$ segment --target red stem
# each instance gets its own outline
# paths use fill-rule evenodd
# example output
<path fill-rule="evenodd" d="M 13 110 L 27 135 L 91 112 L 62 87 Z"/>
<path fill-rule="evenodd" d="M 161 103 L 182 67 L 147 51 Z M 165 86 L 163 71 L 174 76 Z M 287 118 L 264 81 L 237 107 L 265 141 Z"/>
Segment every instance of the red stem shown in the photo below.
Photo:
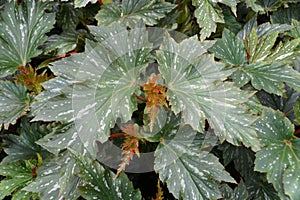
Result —
<path fill-rule="evenodd" d="M 135 94 L 134 95 L 135 97 L 140 100 L 146 103 L 148 101 L 142 97 Z"/>
<path fill-rule="evenodd" d="M 110 138 L 114 138 L 121 137 L 125 136 L 125 133 L 115 133 L 117 134 L 112 134 L 111 133 Z"/>
<path fill-rule="evenodd" d="M 180 10 L 180 0 L 178 0 L 178 13 Z"/>
<path fill-rule="evenodd" d="M 102 0 L 98 0 L 98 2 L 102 7 L 103 3 Z"/>
<path fill-rule="evenodd" d="M 295 129 L 294 135 L 300 134 L 300 129 L 296 130 Z"/>

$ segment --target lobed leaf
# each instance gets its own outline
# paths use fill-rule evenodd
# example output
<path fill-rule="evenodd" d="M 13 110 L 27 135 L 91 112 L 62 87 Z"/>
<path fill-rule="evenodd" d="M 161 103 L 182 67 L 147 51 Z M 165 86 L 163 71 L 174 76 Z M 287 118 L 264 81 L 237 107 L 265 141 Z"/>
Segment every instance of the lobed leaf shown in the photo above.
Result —
<path fill-rule="evenodd" d="M 300 86 L 300 73 L 292 69 L 292 68 L 280 63 L 267 64 L 267 63 L 266 63 L 259 62 L 244 66 L 240 69 L 244 72 L 250 77 L 253 87 L 259 90 L 262 89 L 270 93 L 276 94 L 282 96 L 284 93 L 284 82 L 289 86 L 295 89 L 295 90 L 299 90 L 300 89 L 299 84 Z"/>
<path fill-rule="evenodd" d="M 35 161 L 23 161 L 19 162 L 12 162 L 0 165 L 0 173 L 2 176 L 6 176 L 6 178 L 0 181 L 0 199 L 4 199 L 7 196 L 12 195 L 14 200 L 15 199 L 17 198 L 16 193 L 20 193 L 21 189 L 29 183 L 33 179 L 32 170 L 35 166 Z M 32 193 L 27 193 L 25 194 L 28 196 L 28 200 L 32 195 Z"/>
<path fill-rule="evenodd" d="M 78 176 L 80 177 L 84 184 L 79 187 L 81 194 L 84 198 L 88 200 L 97 199 L 101 200 L 130 199 L 135 200 L 135 199 L 139 200 L 142 198 L 139 190 L 134 190 L 133 186 L 125 174 L 120 174 L 119 178 L 114 181 L 114 174 L 110 171 L 103 168 L 98 162 L 94 161 L 89 158 L 78 153 L 73 150 L 69 149 L 72 156 L 75 160 L 80 170 Z"/>
<path fill-rule="evenodd" d="M 206 43 L 193 42 L 195 38 L 190 38 L 178 44 L 174 40 L 167 36 L 161 48 L 157 53 L 159 66 L 159 70 L 166 82 L 166 87 L 168 88 L 167 95 L 172 111 L 176 114 L 181 112 L 185 123 L 190 124 L 195 130 L 202 131 L 204 127 L 205 118 L 206 118 L 222 142 L 226 140 L 233 144 L 238 145 L 242 142 L 247 146 L 251 146 L 254 149 L 258 150 L 258 143 L 255 132 L 249 125 L 254 120 L 251 116 L 245 113 L 245 109 L 240 104 L 246 101 L 253 94 L 243 92 L 236 88 L 232 84 L 220 82 L 232 73 L 232 70 L 224 69 L 224 65 L 214 61 L 212 55 L 204 55 L 199 57 L 199 54 L 205 53 L 205 49 L 209 48 Z M 191 50 L 187 56 L 184 51 L 188 44 Z M 202 51 L 197 50 L 199 47 Z M 172 52 L 168 52 L 171 48 Z"/>
<path fill-rule="evenodd" d="M 294 131 L 294 127 L 288 119 L 283 116 L 280 112 L 276 112 L 268 109 L 264 111 L 263 116 L 257 120 L 254 124 L 258 133 L 259 140 L 260 140 L 263 147 L 256 155 L 255 166 L 255 170 L 267 173 L 267 178 L 269 182 L 273 184 L 276 190 L 278 191 L 281 198 L 284 198 L 285 194 L 289 196 L 291 199 L 295 199 L 299 196 L 299 192 L 296 185 L 299 185 L 299 159 L 299 148 L 300 140 L 293 136 Z"/>
<path fill-rule="evenodd" d="M 215 43 L 213 47 L 208 50 L 213 53 L 214 53 L 216 57 L 220 59 L 225 63 L 231 65 L 240 65 L 244 64 L 246 55 L 245 52 L 243 41 L 236 37 L 233 33 L 226 29 L 224 29 L 223 33 L 222 38 Z"/>
<path fill-rule="evenodd" d="M 55 22 L 55 17 L 53 13 L 46 13 L 45 9 L 49 7 L 49 2 L 42 2 L 38 0 L 25 0 L 19 5 L 16 1 L 12 1 L 6 4 L 3 12 L 1 12 L 0 25 L 0 78 L 11 74 L 16 71 L 18 66 L 24 66 L 34 57 L 38 56 L 42 51 L 37 48 L 44 43 L 47 37 L 45 34 L 52 28 Z"/>
<path fill-rule="evenodd" d="M 19 135 L 13 134 L 5 134 L 3 137 L 3 141 L 4 151 L 7 155 L 2 161 L 1 163 L 7 163 L 21 160 L 28 159 L 36 158 L 37 153 L 44 157 L 48 157 L 49 153 L 35 142 L 39 140 L 39 139 L 52 132 L 55 130 L 55 124 L 45 125 L 46 124 L 37 123 L 29 124 L 25 119 L 21 121 L 19 130 L 18 131 Z"/>
<path fill-rule="evenodd" d="M 155 152 L 155 163 L 154 167 L 155 171 L 159 173 L 160 180 L 167 183 L 167 187 L 177 200 L 181 198 L 186 199 L 213 199 L 222 197 L 218 188 L 217 182 L 223 181 L 235 183 L 234 179 L 224 170 L 223 166 L 219 163 L 218 158 L 211 154 L 200 149 L 204 139 L 203 135 L 199 135 L 189 126 L 187 125 L 179 128 L 175 136 L 169 133 L 163 136 Z"/>
<path fill-rule="evenodd" d="M 115 23 L 119 23 L 128 26 L 132 28 L 141 20 L 146 24 L 151 26 L 157 24 L 158 20 L 166 16 L 166 14 L 175 8 L 175 6 L 167 2 L 160 0 L 146 1 L 148 0 L 123 0 L 120 7 L 116 5 L 112 4 L 103 6 L 103 7 L 96 16 L 99 25 L 110 25 Z"/>
<path fill-rule="evenodd" d="M 10 124 L 15 124 L 18 118 L 19 118 L 24 115 L 29 108 L 29 105 L 31 101 L 30 97 L 26 91 L 26 87 L 25 87 L 21 85 L 6 81 L 0 81 L 0 121 L 1 127 L 3 124 L 5 129 L 9 129 L 8 128 Z"/>
<path fill-rule="evenodd" d="M 224 23 L 224 19 L 223 16 L 222 11 L 218 5 L 214 4 L 207 0 L 192 0 L 193 5 L 196 7 L 195 14 L 196 19 L 197 17 L 197 21 L 201 29 L 200 34 L 200 40 L 202 41 L 206 38 L 210 36 L 212 32 L 215 32 L 217 27 L 217 23 Z"/>

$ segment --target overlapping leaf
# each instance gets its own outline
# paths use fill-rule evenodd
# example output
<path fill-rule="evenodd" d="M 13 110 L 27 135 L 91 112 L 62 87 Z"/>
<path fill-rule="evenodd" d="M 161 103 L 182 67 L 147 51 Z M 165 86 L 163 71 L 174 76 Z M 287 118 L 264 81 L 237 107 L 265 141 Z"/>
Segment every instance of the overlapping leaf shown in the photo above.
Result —
<path fill-rule="evenodd" d="M 7 130 L 10 124 L 15 124 L 17 119 L 21 116 L 24 115 L 29 108 L 29 104 L 31 100 L 31 99 L 26 91 L 26 87 L 11 82 L 5 81 L 6 82 L 1 81 L 0 84 L 0 125 L 1 127 L 4 123 L 4 128 Z"/>
<path fill-rule="evenodd" d="M 224 200 L 241 199 L 249 199 L 248 192 L 244 182 L 242 180 L 234 190 L 230 188 L 231 187 L 225 184 L 221 185 L 222 195 Z"/>
<path fill-rule="evenodd" d="M 74 30 L 67 32 L 63 32 L 62 34 L 58 35 L 51 35 L 47 40 L 45 43 L 44 53 L 45 52 L 47 53 L 55 50 L 57 55 L 62 55 L 66 53 L 75 49 L 79 40 L 84 40 L 84 35 L 88 32 L 81 30 L 78 31 Z"/>
<path fill-rule="evenodd" d="M 255 199 L 274 200 L 278 200 L 280 199 L 277 194 L 272 184 L 268 183 L 265 175 L 254 171 L 254 167 L 255 153 L 250 150 L 244 147 L 236 147 L 225 143 L 218 148 L 223 151 L 224 165 L 230 167 L 227 165 L 232 162 L 234 163 L 234 167 L 243 178 L 242 178 L 245 182 L 246 187 L 248 195 L 249 195 L 248 199 Z M 231 199 L 237 199 L 236 197 Z"/>
<path fill-rule="evenodd" d="M 39 168 L 37 172 L 37 178 L 32 182 L 25 187 L 24 188 L 25 191 L 39 193 L 42 199 L 48 200 L 53 199 L 61 200 L 66 199 L 75 200 L 79 197 L 79 193 L 77 189 L 79 182 L 79 178 L 74 176 L 73 174 L 76 170 L 76 166 L 74 162 L 71 158 L 69 154 L 65 154 L 56 157 L 52 159 L 45 161 Z"/>
<path fill-rule="evenodd" d="M 33 176 L 32 171 L 36 166 L 36 161 L 34 160 L 32 161 L 11 162 L 9 163 L 0 165 L 0 173 L 1 175 L 6 177 L 5 179 L 1 180 L 0 185 L 0 199 L 4 199 L 6 195 L 7 196 L 8 196 L 12 194 L 12 198 L 13 200 L 17 200 L 20 193 L 24 195 L 20 198 L 25 199 L 27 196 L 27 199 L 32 199 L 30 198 L 36 196 L 29 192 L 22 192 L 22 188 L 28 184 L 29 182 L 33 180 Z"/>
<path fill-rule="evenodd" d="M 271 64 L 259 62 L 249 65 L 244 66 L 240 69 L 244 72 L 250 77 L 253 87 L 259 90 L 262 89 L 270 93 L 276 94 L 282 96 L 284 93 L 284 82 L 289 86 L 293 88 L 298 91 L 300 90 L 300 73 L 292 69 L 292 68 L 280 63 L 275 63 Z"/>
<path fill-rule="evenodd" d="M 54 14 L 50 13 L 46 13 L 44 10 L 48 7 L 49 3 L 44 3 L 38 0 L 25 0 L 19 5 L 16 1 L 12 1 L 6 4 L 4 11 L 1 12 L 0 25 L 0 77 L 6 76 L 14 72 L 17 66 L 25 66 L 30 60 L 32 58 L 39 55 L 42 51 L 38 49 L 38 46 L 43 44 L 43 43 L 47 38 L 45 34 L 52 28 L 55 22 L 55 18 Z"/>
<path fill-rule="evenodd" d="M 38 97 L 41 101 L 46 103 L 44 108 L 42 108 L 34 119 L 47 121 L 56 120 L 60 120 L 69 122 L 74 120 L 79 131 L 79 135 L 90 152 L 95 155 L 96 150 L 95 141 L 98 140 L 102 142 L 106 141 L 110 133 L 110 129 L 114 126 L 116 120 L 119 116 L 122 121 L 128 121 L 136 107 L 135 101 L 133 95 L 139 88 L 137 84 L 141 70 L 147 65 L 149 55 L 151 50 L 151 46 L 147 39 L 147 34 L 145 28 L 138 28 L 134 29 L 129 32 L 123 27 L 117 26 L 112 28 L 102 27 L 90 27 L 93 33 L 100 43 L 89 43 L 86 47 L 86 53 L 75 55 L 54 63 L 51 69 L 58 77 L 55 81 L 51 81 L 45 83 L 45 91 Z M 65 83 L 62 87 L 60 83 Z"/>
<path fill-rule="evenodd" d="M 227 173 L 214 155 L 200 150 L 204 139 L 204 135 L 198 135 L 190 126 L 186 125 L 179 128 L 175 136 L 169 133 L 164 135 L 155 153 L 155 163 L 154 167 L 155 171 L 159 173 L 160 180 L 167 183 L 169 191 L 177 198 L 200 200 L 201 199 L 216 199 L 221 197 L 217 182 L 223 181 L 235 183 L 234 179 Z"/>
<path fill-rule="evenodd" d="M 300 183 L 300 177 L 299 179 L 300 170 L 299 166 L 300 162 L 299 155 L 299 150 L 300 140 L 293 135 L 294 131 L 294 127 L 288 119 L 283 116 L 280 112 L 276 112 L 271 110 L 265 110 L 262 117 L 255 122 L 254 125 L 258 133 L 259 138 L 263 147 L 256 155 L 255 166 L 255 170 L 262 172 L 266 172 L 268 181 L 272 183 L 277 191 L 279 192 L 281 198 L 285 198 L 284 197 L 286 193 L 291 199 L 296 199 L 300 196 L 298 186 Z"/>
<path fill-rule="evenodd" d="M 284 7 L 281 8 L 274 12 L 273 13 L 270 17 L 271 22 L 274 23 L 287 24 L 291 24 L 292 20 L 292 19 L 300 21 L 300 14 L 299 12 L 300 6 L 299 2 L 298 4 L 292 4 L 292 6 Z"/>
<path fill-rule="evenodd" d="M 160 0 L 155 0 L 151 1 L 145 0 L 123 0 L 121 7 L 113 4 L 104 6 L 99 12 L 96 16 L 97 21 L 98 19 L 98 24 L 103 25 L 110 25 L 114 23 L 120 23 L 127 26 L 131 27 L 135 27 L 135 23 L 136 24 L 142 19 L 145 24 L 150 25 L 154 25 L 158 23 L 158 20 L 166 16 L 166 13 L 170 12 L 175 6 L 167 2 Z"/>
<path fill-rule="evenodd" d="M 98 162 L 94 161 L 89 158 L 78 153 L 73 150 L 69 149 L 71 153 L 73 158 L 75 159 L 80 171 L 78 175 L 81 179 L 83 181 L 83 185 L 79 186 L 80 193 L 85 199 L 90 200 L 96 199 L 103 200 L 130 199 L 135 200 L 139 200 L 142 198 L 139 190 L 135 190 L 132 184 L 129 180 L 125 174 L 121 174 L 115 181 L 114 178 L 114 174 L 110 171 L 103 168 Z"/>
<path fill-rule="evenodd" d="M 244 47 L 243 41 L 236 37 L 233 33 L 226 29 L 224 29 L 222 39 L 217 41 L 214 46 L 209 50 L 214 53 L 216 57 L 220 59 L 225 63 L 231 65 L 243 65 L 246 59 L 246 55 Z"/>
<path fill-rule="evenodd" d="M 167 36 L 162 47 L 157 53 L 159 66 L 159 70 L 165 80 L 168 89 L 167 94 L 167 98 L 172 106 L 171 109 L 176 113 L 182 112 L 185 123 L 190 124 L 194 129 L 199 131 L 203 130 L 205 118 L 209 123 L 222 141 L 226 140 L 233 144 L 237 145 L 243 142 L 246 146 L 250 146 L 254 149 L 258 150 L 258 143 L 255 132 L 249 125 L 253 119 L 250 115 L 245 114 L 245 110 L 240 104 L 246 101 L 253 94 L 240 91 L 235 85 L 220 82 L 228 77 L 233 72 L 230 70 L 225 70 L 223 64 L 215 62 L 211 55 L 205 55 L 197 58 L 202 54 L 213 44 L 209 43 L 199 43 L 196 38 L 189 38 L 178 45 L 174 40 Z"/>
<path fill-rule="evenodd" d="M 285 87 L 286 92 L 283 96 L 279 96 L 262 91 L 261 91 L 256 94 L 259 100 L 263 105 L 271 108 L 275 110 L 279 110 L 283 112 L 285 115 L 287 117 L 293 122 L 296 124 L 297 119 L 296 114 L 293 110 L 297 108 L 297 103 L 296 103 L 300 96 L 300 92 L 298 92 L 289 87 Z"/>
<path fill-rule="evenodd" d="M 203 40 L 211 35 L 211 33 L 216 31 L 217 25 L 217 23 L 224 23 L 224 21 L 222 11 L 218 5 L 214 4 L 207 0 L 193 0 L 193 5 L 197 8 L 195 11 L 195 16 L 199 25 L 202 29 L 200 32 L 200 39 Z"/>
<path fill-rule="evenodd" d="M 1 163 L 5 163 L 22 160 L 27 159 L 35 158 L 38 152 L 43 158 L 49 155 L 49 152 L 48 152 L 40 146 L 35 143 L 38 140 L 51 132 L 55 130 L 55 124 L 45 125 L 46 124 L 36 123 L 30 124 L 24 119 L 21 123 L 19 128 L 18 135 L 14 134 L 5 134 L 3 137 L 3 142 L 4 150 L 7 155 L 2 161 Z"/>
<path fill-rule="evenodd" d="M 292 59 L 297 56 L 297 51 L 295 50 L 300 43 L 300 39 L 296 39 L 283 43 L 279 43 L 276 48 L 272 50 L 276 41 L 278 34 L 276 31 L 267 31 L 271 27 L 266 24 L 265 25 L 257 28 L 258 29 L 253 28 L 251 32 L 246 36 L 245 43 L 245 47 L 237 37 L 225 30 L 222 39 L 217 42 L 210 50 L 215 53 L 216 57 L 220 59 L 224 62 L 233 65 L 243 64 L 244 52 L 247 52 L 247 57 L 249 65 L 246 65 L 239 67 L 232 77 L 233 81 L 239 86 L 243 86 L 251 80 L 251 82 L 255 89 L 264 89 L 265 91 L 279 95 L 283 95 L 284 91 L 284 82 L 291 87 L 299 91 L 300 79 L 300 73 L 285 65 L 291 63 Z M 276 27 L 281 31 L 286 29 L 283 27 Z M 263 32 L 266 36 L 259 38 Z M 228 46 L 233 46 L 236 48 L 228 48 Z"/>
<path fill-rule="evenodd" d="M 40 193 L 42 199 L 60 199 L 58 200 L 67 199 L 72 199 L 76 200 L 79 196 L 79 192 L 77 189 L 78 185 L 80 182 L 79 178 L 74 176 L 74 174 L 77 170 L 77 166 L 68 151 L 62 151 L 69 147 L 77 150 L 77 152 L 83 153 L 84 151 L 83 145 L 79 137 L 75 127 L 74 122 L 63 126 L 62 128 L 45 136 L 44 138 L 40 139 L 37 143 L 52 153 L 57 155 L 55 156 L 57 157 L 46 159 L 37 172 L 37 179 L 24 188 L 24 190 L 34 192 Z"/>

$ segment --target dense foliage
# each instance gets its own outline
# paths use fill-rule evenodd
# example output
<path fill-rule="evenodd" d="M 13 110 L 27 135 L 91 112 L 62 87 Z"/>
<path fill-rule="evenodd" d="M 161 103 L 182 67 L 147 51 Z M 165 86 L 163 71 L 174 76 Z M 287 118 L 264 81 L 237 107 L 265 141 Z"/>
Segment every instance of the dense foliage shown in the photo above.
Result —
<path fill-rule="evenodd" d="M 156 199 L 200 199 L 282 199 L 299 200 L 300 196 L 300 130 L 300 2 L 296 0 L 108 0 L 54 0 L 0 0 L 0 119 L 1 129 L 0 199 L 10 198 L 16 200 L 42 199 L 46 200 L 101 199 Z"/>

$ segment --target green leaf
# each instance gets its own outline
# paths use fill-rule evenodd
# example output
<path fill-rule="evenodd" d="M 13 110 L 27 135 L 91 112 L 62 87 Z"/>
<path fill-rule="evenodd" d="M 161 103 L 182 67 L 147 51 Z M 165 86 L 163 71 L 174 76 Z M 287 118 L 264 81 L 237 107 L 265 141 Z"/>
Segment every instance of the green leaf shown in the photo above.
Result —
<path fill-rule="evenodd" d="M 258 89 L 258 90 L 262 89 L 270 93 L 276 94 L 282 96 L 284 93 L 284 82 L 289 86 L 299 91 L 300 89 L 300 74 L 296 71 L 291 68 L 280 63 L 276 63 L 270 64 L 262 63 L 258 63 L 260 62 L 249 65 L 244 66 L 240 69 L 243 71 L 251 78 L 251 82 L 254 88 Z"/>
<path fill-rule="evenodd" d="M 6 163 L 21 160 L 35 158 L 38 152 L 43 158 L 50 154 L 44 149 L 40 146 L 36 144 L 36 141 L 53 131 L 57 125 L 53 124 L 49 125 L 38 123 L 29 124 L 25 119 L 21 121 L 19 130 L 18 135 L 12 134 L 5 134 L 3 137 L 3 142 L 4 150 L 7 155 L 2 161 L 1 163 Z"/>
<path fill-rule="evenodd" d="M 84 40 L 84 35 L 88 33 L 87 32 L 82 30 L 77 31 L 75 30 L 71 30 L 67 32 L 63 32 L 62 34 L 58 35 L 51 35 L 44 44 L 45 48 L 43 49 L 45 53 L 48 53 L 52 51 L 56 51 L 56 55 L 63 55 L 66 53 L 75 49 L 79 40 Z"/>
<path fill-rule="evenodd" d="M 250 33 L 248 38 L 246 40 L 246 49 L 248 50 L 249 56 L 249 63 L 253 63 L 262 61 L 271 53 L 270 51 L 271 49 L 274 45 L 276 41 L 278 34 L 278 32 L 276 32 L 270 35 L 263 38 L 258 42 L 258 37 L 255 30 L 253 29 Z"/>
<path fill-rule="evenodd" d="M 15 124 L 18 118 L 25 114 L 26 112 L 29 108 L 29 104 L 31 101 L 31 99 L 26 91 L 26 87 L 21 85 L 6 81 L 0 81 L 0 121 L 1 127 L 4 123 L 4 128 L 7 130 L 10 124 Z"/>
<path fill-rule="evenodd" d="M 249 75 L 243 71 L 239 69 L 237 69 L 237 70 L 233 72 L 233 73 L 230 77 L 235 84 L 236 86 L 241 87 L 247 84 L 250 80 L 251 79 Z"/>
<path fill-rule="evenodd" d="M 257 4 L 264 8 L 265 12 L 268 12 L 277 10 L 281 5 L 282 4 L 280 0 L 256 0 L 256 4 Z"/>
<path fill-rule="evenodd" d="M 261 5 L 256 4 L 256 1 L 258 0 L 245 0 L 247 7 L 251 8 L 252 10 L 256 12 L 263 11 L 264 10 L 263 7 L 259 6 Z"/>
<path fill-rule="evenodd" d="M 300 162 L 299 155 L 299 149 L 300 139 L 294 137 L 294 127 L 288 119 L 283 116 L 280 112 L 276 112 L 268 109 L 264 111 L 263 116 L 257 120 L 254 124 L 258 133 L 259 138 L 263 147 L 256 155 L 255 166 L 255 170 L 262 172 L 266 172 L 268 181 L 273 184 L 275 188 L 279 193 L 282 199 L 286 194 L 292 199 L 296 199 L 299 197 L 299 193 L 297 185 L 299 185 L 299 166 Z"/>
<path fill-rule="evenodd" d="M 292 19 L 292 24 L 294 27 L 293 29 L 288 32 L 288 35 L 296 39 L 299 38 L 300 38 L 300 21 L 299 21 Z"/>
<path fill-rule="evenodd" d="M 295 58 L 299 53 L 295 52 L 295 50 L 298 46 L 300 43 L 300 38 L 283 43 L 281 41 L 278 46 L 276 48 L 272 53 L 272 54 L 267 57 L 267 61 L 278 62 L 282 61 L 283 62 L 287 63 L 287 60 L 291 59 L 290 60 Z"/>
<path fill-rule="evenodd" d="M 58 131 L 53 131 L 37 141 L 35 142 L 38 144 L 49 151 L 50 152 L 56 155 L 57 155 L 63 150 L 79 142 L 80 143 L 79 137 L 75 127 L 74 123 L 71 123 L 67 124 L 63 124 L 61 128 L 60 127 Z"/>
<path fill-rule="evenodd" d="M 4 11 L 1 11 L 0 26 L 0 77 L 4 77 L 16 71 L 17 66 L 25 66 L 29 62 L 31 58 L 38 56 L 42 52 L 37 48 L 43 44 L 47 37 L 45 34 L 52 28 L 55 22 L 55 18 L 54 14 L 50 13 L 46 13 L 44 10 L 49 7 L 49 3 L 44 3 L 40 1 L 36 0 L 24 0 L 19 6 L 17 2 L 13 1 L 6 4 Z"/>
<path fill-rule="evenodd" d="M 1 164 L 0 167 L 0 173 L 2 176 L 6 176 L 6 178 L 0 181 L 0 199 L 4 199 L 4 197 L 9 195 L 15 192 L 16 191 L 20 191 L 20 189 L 27 185 L 33 178 L 32 175 L 32 170 L 35 166 L 35 161 L 23 161 L 19 162 L 12 162 L 5 164 Z M 30 194 L 29 197 L 31 196 Z"/>
<path fill-rule="evenodd" d="M 195 14 L 196 19 L 197 17 L 197 21 L 201 29 L 200 34 L 200 40 L 202 41 L 206 38 L 210 36 L 212 32 L 215 32 L 217 27 L 217 23 L 224 23 L 224 21 L 222 11 L 218 5 L 216 4 L 212 4 L 210 1 L 206 0 L 192 0 L 193 5 L 196 7 Z"/>
<path fill-rule="evenodd" d="M 75 8 L 74 9 L 74 4 L 72 1 L 71 3 L 67 2 L 59 2 L 58 12 L 56 13 L 56 17 L 57 25 L 63 29 L 63 31 L 68 31 L 75 30 L 77 26 L 80 21 L 80 19 L 83 19 L 83 13 L 81 9 Z"/>
<path fill-rule="evenodd" d="M 299 125 L 300 123 L 300 99 L 299 97 L 294 106 L 295 120 Z"/>
<path fill-rule="evenodd" d="M 57 130 L 55 134 L 51 133 L 38 141 L 39 144 L 48 150 L 56 154 L 56 157 L 53 158 L 49 157 L 43 163 L 40 167 L 37 172 L 37 178 L 27 186 L 23 189 L 27 191 L 36 192 L 41 194 L 42 199 L 72 199 L 76 200 L 80 195 L 77 189 L 80 179 L 74 175 L 78 170 L 75 162 L 72 158 L 68 151 L 61 151 L 69 147 L 77 150 L 77 152 L 82 154 L 87 151 L 84 149 L 83 145 L 78 135 L 74 123 L 72 123 L 62 127 L 62 128 Z M 55 148 L 59 148 L 55 150 Z"/>
<path fill-rule="evenodd" d="M 81 179 L 83 181 L 83 185 L 79 186 L 79 189 L 83 197 L 88 200 L 98 199 L 101 200 L 110 200 L 121 199 L 119 200 L 125 199 L 140 200 L 142 197 L 140 191 L 134 189 L 132 184 L 129 180 L 126 175 L 122 173 L 115 181 L 114 178 L 115 174 L 108 170 L 105 170 L 98 162 L 94 161 L 89 158 L 78 153 L 73 150 L 69 149 L 72 156 L 75 160 L 80 170 L 78 175 Z"/>
<path fill-rule="evenodd" d="M 75 121 L 79 131 L 79 135 L 85 145 L 91 154 L 96 155 L 96 140 L 105 142 L 110 134 L 110 128 L 112 128 L 119 117 L 123 123 L 131 119 L 132 112 L 137 109 L 136 105 L 136 101 L 133 95 L 139 88 L 137 84 L 140 78 L 141 71 L 147 66 L 150 53 L 152 46 L 147 40 L 148 36 L 145 27 L 133 29 L 129 32 L 124 27 L 116 26 L 112 28 L 102 27 L 89 27 L 100 43 L 88 43 L 86 47 L 86 52 L 81 54 L 72 56 L 56 62 L 51 66 L 51 70 L 60 78 L 65 80 L 64 88 L 57 90 L 52 84 L 59 85 L 61 82 L 59 78 L 56 82 L 51 82 L 50 87 L 50 91 L 45 90 L 41 95 L 45 94 L 45 100 L 46 107 L 41 109 L 34 120 L 42 120 L 46 121 L 57 120 L 62 120 L 68 122 Z M 50 96 L 54 96 L 51 101 L 46 99 Z M 106 37 L 108 33 L 111 37 Z M 106 40 L 102 41 L 103 36 Z M 58 96 L 55 95 L 62 94 Z"/>
<path fill-rule="evenodd" d="M 154 167 L 155 171 L 159 173 L 160 180 L 167 183 L 167 187 L 177 200 L 181 198 L 186 199 L 215 199 L 221 197 L 217 182 L 223 181 L 235 183 L 234 179 L 225 171 L 223 166 L 219 162 L 217 157 L 207 152 L 200 150 L 201 144 L 203 143 L 204 135 L 199 135 L 188 125 L 181 127 L 180 126 L 174 138 L 174 134 L 168 134 L 163 137 L 155 152 L 155 163 Z"/>
<path fill-rule="evenodd" d="M 77 187 L 79 183 L 79 177 L 74 177 L 73 173 L 76 172 L 76 167 L 75 163 L 68 152 L 64 154 L 56 157 L 55 158 L 44 161 L 37 171 L 37 175 L 36 179 L 23 188 L 24 191 L 39 193 L 42 199 L 52 200 L 57 199 L 66 199 L 75 200 L 79 197 L 79 193 Z M 80 149 L 77 150 L 80 152 Z M 67 185 L 64 187 L 62 186 Z"/>
<path fill-rule="evenodd" d="M 289 87 L 285 87 L 286 92 L 285 92 L 283 96 L 279 96 L 262 91 L 260 91 L 256 94 L 262 104 L 263 105 L 271 108 L 275 110 L 279 110 L 283 112 L 287 118 L 288 117 L 295 125 L 296 123 L 296 119 L 295 115 L 294 110 L 297 106 L 297 100 L 300 96 L 300 92 L 298 92 Z"/>
<path fill-rule="evenodd" d="M 220 59 L 225 63 L 231 65 L 240 65 L 244 64 L 246 56 L 243 41 L 236 37 L 233 33 L 226 29 L 224 29 L 222 37 L 222 39 L 219 39 L 215 44 L 209 51 L 214 53 L 216 57 Z"/>
<path fill-rule="evenodd" d="M 114 23 L 119 23 L 128 26 L 132 28 L 142 19 L 144 23 L 151 26 L 157 24 L 159 19 L 165 17 L 168 12 L 175 8 L 175 6 L 167 2 L 159 0 L 154 0 L 150 1 L 146 0 L 123 0 L 121 7 L 113 4 L 103 6 L 103 7 L 96 16 L 99 25 L 110 25 Z"/>
<path fill-rule="evenodd" d="M 283 24 L 291 24 L 291 23 L 293 19 L 299 21 L 300 21 L 300 14 L 299 12 L 300 6 L 299 2 L 298 4 L 292 4 L 292 5 L 287 7 L 283 7 L 274 12 L 273 13 L 270 17 L 271 22 L 274 24 L 274 23 Z"/>
<path fill-rule="evenodd" d="M 95 3 L 98 1 L 96 0 L 75 0 L 74 5 L 75 3 L 75 8 L 84 7 L 89 3 Z"/>
<path fill-rule="evenodd" d="M 226 184 L 222 184 L 220 189 L 222 190 L 222 194 L 223 198 L 221 198 L 225 200 L 240 199 L 249 199 L 248 194 L 248 192 L 245 184 L 242 180 L 234 190 L 233 190 Z"/>
<path fill-rule="evenodd" d="M 233 144 L 238 145 L 242 142 L 247 146 L 251 146 L 254 150 L 259 148 L 255 132 L 249 125 L 253 120 L 252 116 L 245 113 L 245 108 L 239 104 L 246 102 L 252 94 L 247 92 L 242 92 L 232 84 L 228 83 L 221 83 L 225 79 L 232 73 L 232 70 L 225 70 L 223 64 L 215 62 L 212 55 L 204 55 L 199 57 L 208 47 L 206 42 L 203 43 L 195 42 L 195 38 L 190 38 L 178 44 L 167 35 L 163 44 L 157 54 L 159 66 L 159 70 L 165 80 L 167 89 L 167 97 L 170 103 L 172 111 L 176 114 L 181 112 L 185 123 L 189 124 L 196 130 L 203 131 L 206 118 L 222 142 L 226 140 Z M 185 51 L 192 46 L 194 50 Z"/>

